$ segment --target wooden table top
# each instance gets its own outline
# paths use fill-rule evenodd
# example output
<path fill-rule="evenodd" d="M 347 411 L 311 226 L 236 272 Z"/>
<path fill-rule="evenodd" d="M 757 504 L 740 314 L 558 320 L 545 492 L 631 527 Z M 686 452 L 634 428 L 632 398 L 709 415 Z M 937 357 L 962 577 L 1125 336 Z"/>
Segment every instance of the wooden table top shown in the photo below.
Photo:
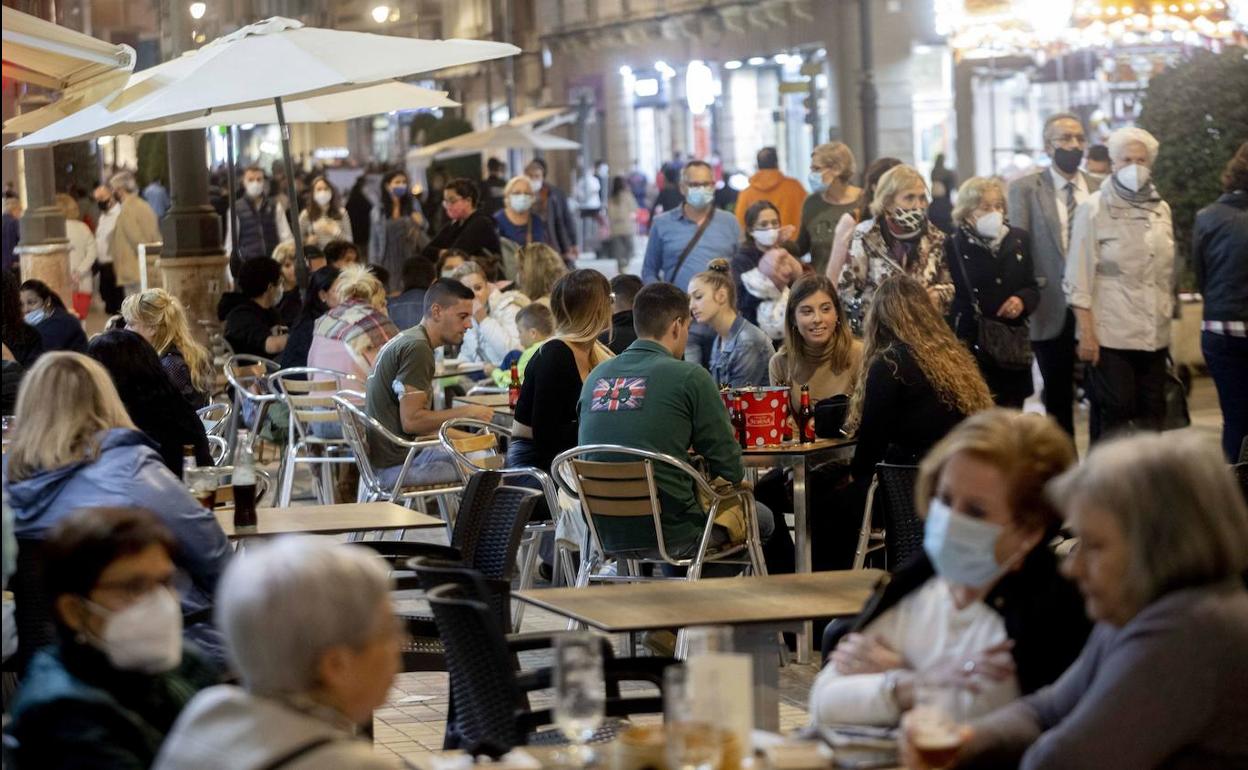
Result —
<path fill-rule="evenodd" d="M 389 502 L 372 502 L 368 503 L 350 503 L 321 506 L 297 506 L 286 508 L 257 508 L 257 528 L 236 533 L 233 522 L 234 511 L 232 507 L 216 509 L 215 516 L 229 539 L 272 536 L 287 534 L 336 534 L 361 531 L 409 529 L 442 527 L 446 524 L 441 519 Z"/>
<path fill-rule="evenodd" d="M 458 404 L 465 404 L 483 406 L 494 409 L 496 411 L 510 414 L 512 411 L 509 405 L 509 395 L 506 393 L 491 393 L 469 396 L 458 396 L 454 398 L 454 402 Z"/>
<path fill-rule="evenodd" d="M 521 600 L 610 633 L 705 625 L 741 625 L 795 622 L 821 617 L 851 616 L 860 612 L 884 572 L 880 570 L 869 569 L 795 574 L 706 579 L 694 582 L 672 581 L 592 585 L 584 588 L 534 589 L 515 593 Z"/>
<path fill-rule="evenodd" d="M 849 438 L 820 438 L 810 442 L 802 443 L 797 441 L 776 445 L 752 446 L 742 450 L 743 456 L 780 455 L 802 455 L 831 449 L 854 446 L 857 441 Z"/>

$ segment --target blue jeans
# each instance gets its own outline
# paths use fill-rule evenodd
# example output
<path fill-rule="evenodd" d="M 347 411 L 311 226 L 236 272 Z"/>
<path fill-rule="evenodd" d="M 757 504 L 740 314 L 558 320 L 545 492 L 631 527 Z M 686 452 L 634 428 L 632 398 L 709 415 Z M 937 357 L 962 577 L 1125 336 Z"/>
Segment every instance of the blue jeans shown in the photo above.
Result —
<path fill-rule="evenodd" d="M 403 482 L 404 486 L 421 486 L 441 484 L 453 484 L 459 481 L 459 476 L 451 456 L 442 447 L 432 447 L 423 450 L 414 457 L 405 474 Z M 378 479 L 383 489 L 392 489 L 403 467 L 399 465 L 382 469 L 378 474 Z"/>
<path fill-rule="evenodd" d="M 1206 364 L 1215 384 L 1223 417 L 1222 446 L 1228 462 L 1237 462 L 1245 437 L 1248 433 L 1248 338 L 1235 337 L 1202 331 L 1201 347 Z"/>

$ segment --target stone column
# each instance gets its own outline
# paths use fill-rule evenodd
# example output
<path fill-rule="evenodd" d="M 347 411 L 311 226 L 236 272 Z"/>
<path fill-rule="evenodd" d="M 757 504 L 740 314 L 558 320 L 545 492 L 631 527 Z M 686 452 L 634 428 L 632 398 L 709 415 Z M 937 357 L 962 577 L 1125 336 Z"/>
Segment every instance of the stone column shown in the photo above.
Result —
<path fill-rule="evenodd" d="M 164 288 L 179 298 L 185 306 L 192 331 L 201 342 L 207 342 L 207 328 L 200 322 L 217 323 L 216 308 L 225 285 L 227 257 L 221 243 L 219 217 L 208 201 L 208 177 L 205 135 L 203 129 L 167 133 L 167 146 L 169 161 L 171 207 L 160 224 L 163 244 L 158 266 Z M 188 13 L 186 5 L 174 5 L 171 9 L 173 56 L 180 55 L 187 46 L 186 24 L 182 16 Z"/>
<path fill-rule="evenodd" d="M 27 197 L 25 212 L 20 223 L 20 242 L 16 250 L 20 257 L 20 272 L 22 280 L 34 279 L 41 280 L 60 296 L 67 307 L 71 307 L 73 287 L 70 278 L 69 253 L 64 214 L 55 202 L 55 172 L 52 148 L 23 150 L 24 177 Z M 33 97 L 22 100 L 21 112 L 30 112 L 48 103 L 47 98 Z"/>

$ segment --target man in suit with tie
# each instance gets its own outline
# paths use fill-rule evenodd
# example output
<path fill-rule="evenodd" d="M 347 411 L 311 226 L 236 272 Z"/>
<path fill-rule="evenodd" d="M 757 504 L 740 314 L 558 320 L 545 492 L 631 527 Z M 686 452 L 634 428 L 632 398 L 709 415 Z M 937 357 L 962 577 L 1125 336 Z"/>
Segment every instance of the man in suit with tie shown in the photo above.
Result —
<path fill-rule="evenodd" d="M 1073 437 L 1073 371 L 1076 358 L 1075 319 L 1063 293 L 1062 284 L 1076 207 L 1099 187 L 1100 181 L 1079 169 L 1086 145 L 1086 136 L 1079 118 L 1071 113 L 1058 113 L 1048 118 L 1043 129 L 1044 148 L 1052 160 L 1051 166 L 1015 180 L 1008 188 L 1008 210 L 1011 224 L 1025 230 L 1030 236 L 1030 249 L 1041 294 L 1040 304 L 1030 318 L 1030 338 L 1044 384 L 1043 399 L 1046 411 Z"/>

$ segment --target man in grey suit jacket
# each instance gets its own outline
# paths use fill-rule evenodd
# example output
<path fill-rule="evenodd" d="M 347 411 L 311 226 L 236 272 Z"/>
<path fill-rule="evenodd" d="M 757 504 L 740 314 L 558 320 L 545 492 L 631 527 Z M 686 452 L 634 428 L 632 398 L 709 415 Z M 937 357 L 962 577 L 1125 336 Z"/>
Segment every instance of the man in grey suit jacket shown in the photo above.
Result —
<path fill-rule="evenodd" d="M 1060 113 L 1047 118 L 1043 132 L 1045 148 L 1053 162 L 1051 166 L 1015 180 L 1008 188 L 1008 212 L 1010 224 L 1026 230 L 1030 238 L 1030 249 L 1041 294 L 1040 304 L 1030 318 L 1030 338 L 1044 384 L 1043 399 L 1046 411 L 1073 437 L 1073 374 L 1076 357 L 1075 320 L 1066 300 L 1062 287 L 1075 208 L 1099 187 L 1099 181 L 1078 168 L 1086 145 L 1086 137 L 1079 117 L 1068 113 Z"/>

